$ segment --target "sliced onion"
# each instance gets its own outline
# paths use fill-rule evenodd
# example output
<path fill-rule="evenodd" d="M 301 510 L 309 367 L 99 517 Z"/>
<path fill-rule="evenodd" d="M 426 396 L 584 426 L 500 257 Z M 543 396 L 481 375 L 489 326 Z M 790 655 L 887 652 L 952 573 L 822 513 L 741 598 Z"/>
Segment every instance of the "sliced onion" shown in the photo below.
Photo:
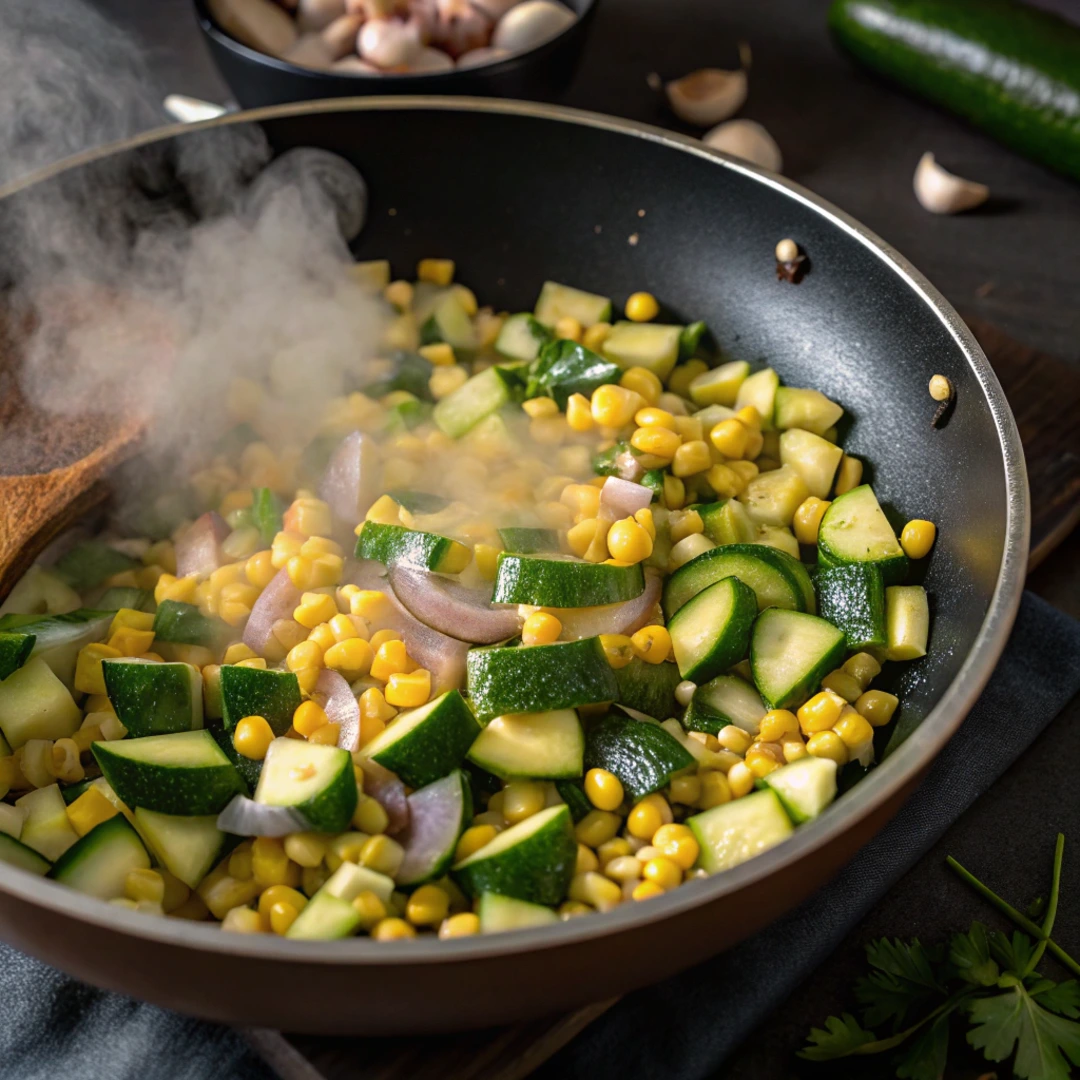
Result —
<path fill-rule="evenodd" d="M 630 482 L 636 482 L 644 475 L 645 471 L 638 458 L 629 448 L 616 455 L 615 462 L 618 477 Z"/>
<path fill-rule="evenodd" d="M 240 836 L 282 837 L 297 832 L 306 831 L 311 827 L 302 814 L 289 807 L 264 805 L 238 793 L 219 815 L 217 821 L 218 828 L 225 832 Z"/>
<path fill-rule="evenodd" d="M 230 527 L 217 512 L 211 511 L 200 516 L 183 534 L 176 543 L 175 550 L 178 578 L 194 574 L 205 576 L 217 569 L 226 561 L 220 546 L 230 533 Z"/>
<path fill-rule="evenodd" d="M 314 697 L 324 710 L 331 723 L 339 723 L 340 729 L 337 747 L 351 751 L 359 750 L 360 714 L 358 702 L 348 682 L 338 672 L 325 668 L 320 671 L 315 687 Z"/>
<path fill-rule="evenodd" d="M 379 474 L 378 450 L 372 437 L 358 431 L 345 437 L 331 456 L 319 488 L 320 497 L 329 504 L 335 516 L 351 528 L 362 520 L 378 494 Z"/>
<path fill-rule="evenodd" d="M 362 589 L 369 589 L 381 592 L 391 600 L 394 609 L 388 620 L 389 627 L 398 631 L 405 642 L 409 656 L 432 675 L 433 691 L 435 695 L 462 685 L 465 680 L 466 660 L 469 644 L 433 629 L 418 620 L 405 608 L 392 589 L 385 575 L 386 571 L 382 565 L 369 559 L 357 563 L 350 579 Z"/>
<path fill-rule="evenodd" d="M 399 565 L 389 569 L 389 584 L 400 603 L 414 616 L 431 629 L 454 638 L 476 644 L 492 644 L 514 636 L 521 629 L 517 606 L 492 605 L 490 589 L 468 587 L 448 577 L 412 567 Z"/>
<path fill-rule="evenodd" d="M 610 516 L 615 520 L 633 516 L 640 510 L 651 506 L 653 491 L 646 486 L 615 476 L 608 476 L 601 490 L 600 499 L 601 517 Z"/>
<path fill-rule="evenodd" d="M 410 810 L 404 784 L 396 775 L 367 757 L 359 756 L 359 762 L 364 774 L 364 793 L 378 801 L 388 815 L 387 834 L 393 835 L 408 827 L 410 820 Z"/>
<path fill-rule="evenodd" d="M 260 655 L 264 654 L 273 636 L 273 625 L 281 619 L 291 619 L 295 609 L 300 603 L 302 591 L 292 583 L 286 571 L 283 567 L 264 589 L 255 603 L 244 629 L 243 642 Z"/>
<path fill-rule="evenodd" d="M 399 840 L 405 849 L 404 858 L 394 879 L 401 885 L 417 884 L 434 876 L 444 869 L 442 865 L 448 851 L 452 852 L 464 818 L 466 797 L 463 777 L 456 772 L 422 788 L 408 796 L 409 827 Z"/>
<path fill-rule="evenodd" d="M 661 577 L 654 571 L 648 569 L 645 573 L 645 588 L 638 597 L 622 603 L 592 607 L 560 610 L 556 612 L 563 626 L 563 636 L 568 639 L 579 639 L 605 634 L 630 635 L 650 622 L 661 595 Z"/>

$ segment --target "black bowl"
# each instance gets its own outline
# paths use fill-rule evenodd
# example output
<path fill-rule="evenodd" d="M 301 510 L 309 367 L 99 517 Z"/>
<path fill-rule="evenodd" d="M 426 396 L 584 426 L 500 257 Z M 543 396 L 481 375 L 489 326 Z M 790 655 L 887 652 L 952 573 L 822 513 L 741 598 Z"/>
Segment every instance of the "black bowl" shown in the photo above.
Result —
<path fill-rule="evenodd" d="M 442 94 L 509 97 L 537 100 L 553 100 L 565 90 L 574 74 L 598 0 L 561 0 L 578 14 L 577 20 L 555 36 L 535 48 L 497 62 L 463 70 L 411 75 L 370 75 L 320 71 L 293 64 L 248 47 L 226 33 L 211 17 L 206 0 L 193 0 L 199 25 L 215 64 L 243 109 L 300 101 L 387 94 Z"/>

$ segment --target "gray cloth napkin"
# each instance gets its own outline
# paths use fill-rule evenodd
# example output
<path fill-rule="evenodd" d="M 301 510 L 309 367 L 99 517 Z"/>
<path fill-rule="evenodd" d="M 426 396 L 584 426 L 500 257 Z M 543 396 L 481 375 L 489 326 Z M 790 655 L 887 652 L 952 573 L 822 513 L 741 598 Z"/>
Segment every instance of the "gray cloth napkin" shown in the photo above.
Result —
<path fill-rule="evenodd" d="M 600 1079 L 663 1075 L 671 1080 L 694 1080 L 714 1074 L 734 1049 L 817 968 L 883 895 L 1028 746 L 1080 687 L 1080 624 L 1031 594 L 1025 594 L 1014 633 L 991 681 L 964 725 L 939 757 L 925 781 L 894 821 L 816 896 L 761 935 L 722 956 L 659 985 L 627 996 L 535 1074 L 538 1080 Z M 84 986 L 6 947 L 0 945 L 0 1080 L 269 1080 L 270 1071 L 235 1032 Z M 696 1002 L 691 1016 L 683 1008 L 687 999 Z M 359 1061 L 364 1041 L 355 1040 Z"/>

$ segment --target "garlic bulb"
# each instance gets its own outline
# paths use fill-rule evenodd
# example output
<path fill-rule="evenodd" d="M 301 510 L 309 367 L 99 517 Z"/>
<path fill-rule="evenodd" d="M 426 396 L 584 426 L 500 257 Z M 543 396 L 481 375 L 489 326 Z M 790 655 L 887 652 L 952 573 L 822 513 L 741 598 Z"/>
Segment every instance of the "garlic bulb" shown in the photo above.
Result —
<path fill-rule="evenodd" d="M 705 134 L 701 139 L 706 145 L 774 172 L 782 172 L 782 155 L 776 142 L 763 126 L 753 120 L 739 119 L 723 123 Z"/>
<path fill-rule="evenodd" d="M 560 33 L 576 20 L 576 16 L 566 7 L 551 0 L 524 0 L 524 2 L 512 7 L 499 22 L 491 39 L 491 45 L 513 52 L 520 52 L 532 49 Z"/>
<path fill-rule="evenodd" d="M 740 109 L 746 100 L 748 91 L 748 82 L 745 70 L 728 71 L 717 69 L 701 69 L 667 84 L 665 89 L 671 108 L 679 118 L 689 123 L 704 127 L 712 126 L 730 118 Z"/>
<path fill-rule="evenodd" d="M 914 174 L 913 186 L 916 197 L 925 210 L 937 214 L 952 214 L 962 212 L 981 205 L 989 198 L 990 190 L 986 185 L 964 179 L 949 172 L 937 164 L 933 153 L 927 151 L 921 157 Z"/>

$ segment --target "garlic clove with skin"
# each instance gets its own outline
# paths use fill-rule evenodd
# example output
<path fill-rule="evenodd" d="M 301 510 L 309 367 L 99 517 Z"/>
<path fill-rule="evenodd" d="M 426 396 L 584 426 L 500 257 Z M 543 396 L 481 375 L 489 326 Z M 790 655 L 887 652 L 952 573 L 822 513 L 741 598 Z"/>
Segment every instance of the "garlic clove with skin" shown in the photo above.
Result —
<path fill-rule="evenodd" d="M 339 17 L 321 31 L 321 37 L 333 61 L 346 57 L 354 51 L 358 34 L 364 22 L 363 15 L 353 14 L 346 14 Z"/>
<path fill-rule="evenodd" d="M 505 49 L 511 52 L 522 52 L 536 47 L 559 34 L 577 20 L 575 14 L 562 4 L 551 0 L 525 0 L 510 9 L 498 22 L 490 43 L 494 47 Z"/>
<path fill-rule="evenodd" d="M 437 48 L 425 47 L 409 65 L 408 74 L 425 74 L 450 71 L 454 69 L 454 61 L 447 53 Z"/>
<path fill-rule="evenodd" d="M 297 27 L 301 34 L 316 32 L 320 31 L 330 25 L 333 21 L 346 13 L 345 0 L 299 0 L 297 11 Z"/>
<path fill-rule="evenodd" d="M 432 43 L 454 58 L 472 50 L 489 44 L 493 27 L 491 19 L 467 0 L 435 0 L 436 17 L 431 36 Z"/>
<path fill-rule="evenodd" d="M 757 122 L 745 119 L 726 121 L 705 134 L 701 140 L 708 146 L 777 173 L 782 171 L 782 156 L 778 145 L 765 128 Z"/>
<path fill-rule="evenodd" d="M 302 67 L 318 70 L 328 69 L 335 59 L 321 34 L 314 32 L 310 32 L 301 35 L 287 51 L 281 54 L 281 59 Z"/>
<path fill-rule="evenodd" d="M 471 0 L 472 5 L 494 21 L 501 19 L 509 10 L 517 5 L 522 0 Z"/>
<path fill-rule="evenodd" d="M 511 55 L 508 50 L 492 47 L 482 47 L 466 52 L 457 58 L 456 67 L 460 69 L 466 69 L 497 62 Z"/>
<path fill-rule="evenodd" d="M 288 50 L 297 39 L 298 33 L 295 22 L 286 11 L 271 0 L 210 0 L 209 7 L 212 16 L 225 32 L 242 43 L 261 52 L 277 56 Z"/>
<path fill-rule="evenodd" d="M 407 66 L 415 60 L 423 47 L 417 27 L 396 19 L 377 18 L 366 21 L 358 34 L 357 48 L 360 58 L 382 69 L 387 69 Z"/>
<path fill-rule="evenodd" d="M 733 116 L 745 103 L 748 92 L 748 81 L 746 71 L 742 69 L 731 71 L 716 69 L 702 69 L 668 83 L 665 88 L 669 103 L 674 113 L 685 122 L 704 127 L 715 125 Z"/>
<path fill-rule="evenodd" d="M 935 214 L 953 214 L 972 209 L 986 202 L 991 192 L 986 185 L 959 177 L 949 172 L 937 163 L 933 153 L 927 152 L 922 155 L 914 173 L 913 186 L 916 197 L 925 210 Z"/>

